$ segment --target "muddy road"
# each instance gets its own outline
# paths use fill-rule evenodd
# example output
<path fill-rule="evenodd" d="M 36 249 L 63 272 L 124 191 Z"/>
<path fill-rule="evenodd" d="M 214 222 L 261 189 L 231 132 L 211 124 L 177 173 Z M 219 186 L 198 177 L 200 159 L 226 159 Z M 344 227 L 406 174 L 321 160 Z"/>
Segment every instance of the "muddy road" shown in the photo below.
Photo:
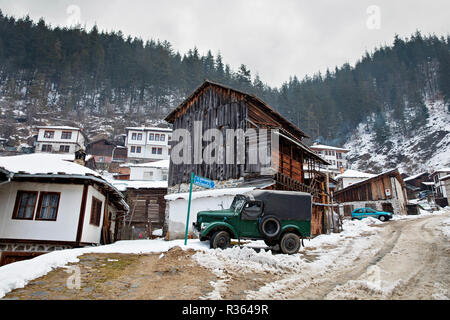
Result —
<path fill-rule="evenodd" d="M 80 287 L 71 289 L 67 286 L 69 275 L 64 268 L 57 269 L 19 289 L 12 291 L 4 299 L 449 299 L 450 279 L 450 242 L 442 232 L 442 224 L 450 218 L 450 210 L 444 214 L 423 216 L 419 218 L 397 220 L 358 228 L 357 222 L 350 222 L 346 232 L 322 237 L 321 241 L 307 241 L 299 254 L 292 256 L 273 254 L 268 250 L 257 250 L 247 247 L 240 248 L 236 246 L 228 250 L 184 251 L 177 247 L 163 254 L 128 255 L 124 254 L 89 254 L 80 257 L 80 262 L 69 265 L 80 270 Z"/>

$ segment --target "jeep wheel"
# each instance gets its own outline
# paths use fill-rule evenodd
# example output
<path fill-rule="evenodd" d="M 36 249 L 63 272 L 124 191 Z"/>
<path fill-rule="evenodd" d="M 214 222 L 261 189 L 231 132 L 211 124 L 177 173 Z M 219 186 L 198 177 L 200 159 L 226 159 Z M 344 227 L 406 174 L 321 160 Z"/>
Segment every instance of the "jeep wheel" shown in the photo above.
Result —
<path fill-rule="evenodd" d="M 279 220 L 274 216 L 266 216 L 260 221 L 259 228 L 260 233 L 261 233 L 266 240 L 270 240 L 276 238 L 279 234 L 281 230 L 281 224 Z"/>
<path fill-rule="evenodd" d="M 386 217 L 384 215 L 380 215 L 382 216 L 379 216 L 379 220 L 383 222 L 386 221 Z"/>
<path fill-rule="evenodd" d="M 298 252 L 301 246 L 301 242 L 299 236 L 294 233 L 287 233 L 282 236 L 280 243 L 280 247 L 281 251 L 285 254 L 294 254 Z"/>
<path fill-rule="evenodd" d="M 210 248 L 216 249 L 218 248 L 225 249 L 229 247 L 230 245 L 230 234 L 226 231 L 221 230 L 223 231 L 218 231 L 213 234 L 210 240 Z"/>

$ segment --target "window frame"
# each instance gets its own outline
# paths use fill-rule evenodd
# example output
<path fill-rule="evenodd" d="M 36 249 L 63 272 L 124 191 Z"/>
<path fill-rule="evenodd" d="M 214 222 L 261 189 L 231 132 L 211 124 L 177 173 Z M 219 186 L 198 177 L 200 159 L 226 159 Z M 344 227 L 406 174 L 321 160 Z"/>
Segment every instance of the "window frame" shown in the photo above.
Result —
<path fill-rule="evenodd" d="M 140 153 L 138 154 L 142 153 L 142 147 L 141 146 L 137 146 L 136 149 L 135 153 Z"/>
<path fill-rule="evenodd" d="M 154 141 L 155 138 L 155 134 L 153 133 L 149 133 L 149 141 Z"/>
<path fill-rule="evenodd" d="M 35 220 L 40 221 L 56 221 L 57 219 L 59 208 L 60 201 L 61 197 L 61 192 L 53 192 L 41 191 L 39 195 L 39 200 L 37 210 L 35 216 Z M 51 219 L 45 219 L 40 217 L 42 207 L 43 197 L 46 195 L 58 195 L 58 202 L 57 202 L 55 218 Z"/>
<path fill-rule="evenodd" d="M 130 153 L 136 153 L 136 147 L 135 146 L 131 146 L 130 149 Z"/>
<path fill-rule="evenodd" d="M 15 220 L 34 220 L 35 213 L 36 209 L 36 205 L 38 201 L 39 191 L 19 190 L 17 190 L 15 203 L 13 211 L 12 219 Z M 20 196 L 19 198 L 19 194 L 23 194 L 26 193 L 31 193 L 35 194 L 35 198 L 33 206 L 33 212 L 31 218 L 25 218 L 19 217 L 17 216 L 20 208 L 20 204 L 22 197 Z"/>
<path fill-rule="evenodd" d="M 94 196 L 92 196 L 91 205 L 91 212 L 89 224 L 97 227 L 101 227 L 100 226 L 102 211 L 103 201 L 102 201 Z M 99 212 L 98 219 L 96 215 L 94 216 L 94 210 L 97 206 L 98 204 L 99 206 Z M 94 222 L 94 220 L 93 218 L 96 217 L 97 219 Z M 96 203 L 95 207 L 94 204 L 94 203 Z"/>
<path fill-rule="evenodd" d="M 44 152 L 52 152 L 53 150 L 53 146 L 50 144 L 42 144 L 41 151 Z M 45 146 L 45 151 L 44 149 Z"/>
<path fill-rule="evenodd" d="M 55 133 L 55 131 L 53 130 L 44 130 L 44 135 L 42 136 L 46 139 L 54 139 Z M 49 134 L 47 137 L 47 133 Z"/>
<path fill-rule="evenodd" d="M 70 131 L 62 131 L 61 134 L 61 140 L 71 140 L 72 138 L 72 132 Z M 66 137 L 63 136 L 67 135 L 66 136 Z"/>
<path fill-rule="evenodd" d="M 160 136 L 160 140 L 161 142 L 165 142 L 165 134 L 161 134 Z"/>
<path fill-rule="evenodd" d="M 70 151 L 70 145 L 60 145 L 59 153 L 60 152 L 69 153 Z M 63 148 L 63 150 L 60 149 Z M 67 148 L 67 152 L 66 150 Z"/>

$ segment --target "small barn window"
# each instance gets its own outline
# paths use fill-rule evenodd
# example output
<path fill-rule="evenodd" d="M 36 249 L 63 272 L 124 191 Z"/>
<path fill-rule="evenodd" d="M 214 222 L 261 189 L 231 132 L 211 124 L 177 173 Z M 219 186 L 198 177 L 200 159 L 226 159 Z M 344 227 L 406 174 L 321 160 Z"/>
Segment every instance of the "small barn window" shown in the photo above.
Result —
<path fill-rule="evenodd" d="M 36 220 L 56 221 L 59 204 L 60 197 L 60 193 L 54 192 L 41 192 L 40 195 L 38 208 L 36 216 Z"/>
<path fill-rule="evenodd" d="M 33 219 L 34 211 L 37 199 L 38 193 L 37 191 L 17 191 L 16 200 L 12 219 L 20 219 L 31 220 Z"/>
<path fill-rule="evenodd" d="M 100 224 L 101 217 L 102 201 L 94 197 L 92 197 L 91 210 L 90 224 L 97 226 L 101 225 Z"/>

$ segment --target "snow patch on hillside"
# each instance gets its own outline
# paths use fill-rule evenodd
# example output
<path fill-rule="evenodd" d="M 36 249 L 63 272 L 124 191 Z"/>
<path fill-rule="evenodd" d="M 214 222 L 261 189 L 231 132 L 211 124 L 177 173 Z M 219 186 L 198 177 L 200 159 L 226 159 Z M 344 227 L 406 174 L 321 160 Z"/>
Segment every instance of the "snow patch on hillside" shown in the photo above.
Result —
<path fill-rule="evenodd" d="M 351 138 L 343 147 L 352 150 L 347 154 L 353 169 L 357 169 L 369 172 L 377 172 L 391 168 L 398 167 L 401 172 L 411 173 L 422 171 L 430 171 L 437 168 L 450 165 L 450 114 L 447 110 L 446 104 L 441 100 L 435 101 L 427 101 L 426 104 L 429 114 L 426 124 L 415 132 L 408 133 L 400 131 L 395 121 L 388 114 L 386 121 L 391 133 L 388 140 L 383 145 L 379 145 L 376 141 L 373 125 L 375 114 L 370 115 L 365 122 L 359 124 Z"/>

